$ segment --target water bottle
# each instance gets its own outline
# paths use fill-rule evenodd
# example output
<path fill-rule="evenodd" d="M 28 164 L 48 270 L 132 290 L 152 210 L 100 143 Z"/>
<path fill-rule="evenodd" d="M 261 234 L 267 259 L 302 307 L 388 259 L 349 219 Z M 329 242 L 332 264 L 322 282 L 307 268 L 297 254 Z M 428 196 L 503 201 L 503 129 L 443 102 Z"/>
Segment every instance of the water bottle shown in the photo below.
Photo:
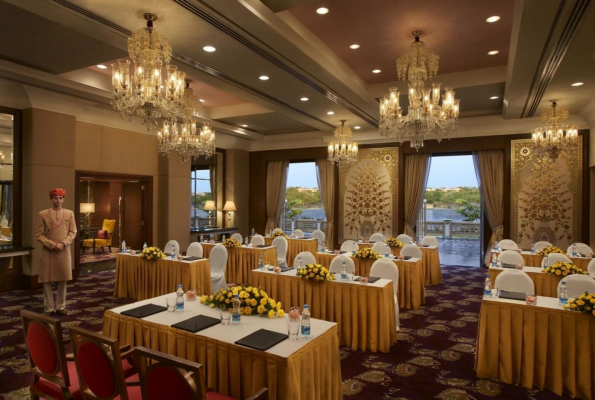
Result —
<path fill-rule="evenodd" d="M 143 251 L 147 249 L 147 244 L 148 243 L 144 242 L 143 247 Z"/>
<path fill-rule="evenodd" d="M 251 236 L 253 237 L 255 234 L 255 230 L 253 227 L 251 233 L 253 234 Z"/>
<path fill-rule="evenodd" d="M 495 241 L 494 244 L 494 249 L 496 252 L 499 251 L 499 246 L 497 241 Z"/>
<path fill-rule="evenodd" d="M 304 304 L 301 321 L 301 336 L 305 338 L 309 338 L 310 336 L 310 323 L 311 325 L 310 317 L 310 313 L 307 304 Z"/>
<path fill-rule="evenodd" d="M 341 281 L 346 281 L 347 279 L 346 263 L 344 260 L 342 263 L 341 277 Z"/>
<path fill-rule="evenodd" d="M 531 254 L 535 254 L 535 243 L 536 242 L 532 241 L 531 252 Z"/>
<path fill-rule="evenodd" d="M 259 270 L 263 270 L 264 268 L 263 253 L 260 253 L 259 256 L 258 268 Z"/>
<path fill-rule="evenodd" d="M 357 243 L 359 243 L 359 234 L 360 233 L 356 232 L 355 241 Z"/>
<path fill-rule="evenodd" d="M 409 240 L 409 244 L 413 244 L 412 239 L 410 236 Z"/>
<path fill-rule="evenodd" d="M 352 248 L 352 255 L 355 256 L 357 249 L 357 245 L 354 241 Z"/>
<path fill-rule="evenodd" d="M 199 240 L 200 242 L 204 242 L 204 236 L 202 235 L 200 235 L 200 239 Z"/>
<path fill-rule="evenodd" d="M 184 292 L 181 284 L 179 284 L 178 287 L 176 294 L 177 295 L 176 300 L 176 311 L 184 311 Z"/>
<path fill-rule="evenodd" d="M 222 242 L 226 240 L 226 236 L 224 233 L 222 236 Z"/>
<path fill-rule="evenodd" d="M 241 302 L 238 294 L 235 294 L 232 302 L 233 306 L 232 313 L 232 318 L 231 322 L 234 326 L 240 324 L 241 320 Z"/>
<path fill-rule="evenodd" d="M 573 257 L 577 257 L 577 250 L 576 243 L 573 243 L 572 248 L 572 255 Z"/>
<path fill-rule="evenodd" d="M 568 304 L 568 290 L 565 281 L 562 281 L 561 284 L 559 292 L 559 303 L 562 307 L 563 306 Z"/>
<path fill-rule="evenodd" d="M 249 245 L 249 241 L 248 236 L 246 236 L 244 242 L 245 246 L 248 246 Z"/>
<path fill-rule="evenodd" d="M 175 243 L 174 245 L 172 242 L 171 249 L 171 259 L 176 259 Z"/>
<path fill-rule="evenodd" d="M 388 244 L 386 244 L 385 247 L 385 253 L 384 257 L 388 259 L 390 256 L 390 249 Z"/>
<path fill-rule="evenodd" d="M 324 244 L 325 244 L 324 238 L 323 240 L 322 238 L 320 248 L 320 252 L 323 253 L 325 248 Z"/>
<path fill-rule="evenodd" d="M 497 255 L 496 253 L 492 253 L 492 267 L 495 268 L 498 266 L 497 259 Z"/>
<path fill-rule="evenodd" d="M 544 269 L 548 267 L 549 267 L 549 253 L 545 258 Z"/>
<path fill-rule="evenodd" d="M 269 231 L 269 237 L 272 237 L 273 230 L 271 228 Z"/>
<path fill-rule="evenodd" d="M 122 240 L 121 251 L 121 253 L 126 253 L 126 244 L 125 240 Z"/>
<path fill-rule="evenodd" d="M 492 291 L 491 286 L 491 282 L 489 274 L 486 274 L 486 277 L 484 287 L 484 297 L 489 298 L 491 297 Z"/>
<path fill-rule="evenodd" d="M 298 269 L 301 269 L 302 267 L 302 263 L 301 256 L 298 256 Z"/>

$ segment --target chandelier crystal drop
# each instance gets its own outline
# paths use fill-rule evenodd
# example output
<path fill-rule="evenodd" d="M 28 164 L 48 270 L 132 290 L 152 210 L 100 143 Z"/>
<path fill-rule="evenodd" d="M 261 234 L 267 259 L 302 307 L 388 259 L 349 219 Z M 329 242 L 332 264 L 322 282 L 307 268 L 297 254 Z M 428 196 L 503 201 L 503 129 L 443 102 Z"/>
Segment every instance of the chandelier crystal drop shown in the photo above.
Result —
<path fill-rule="evenodd" d="M 358 151 L 358 143 L 351 141 L 352 137 L 352 132 L 350 128 L 345 125 L 346 120 L 341 120 L 341 126 L 336 128 L 334 132 L 334 137 L 338 139 L 332 142 L 328 146 L 328 160 L 335 163 L 342 163 L 349 164 L 357 161 Z"/>
<path fill-rule="evenodd" d="M 379 132 L 381 136 L 389 139 L 393 137 L 402 144 L 407 139 L 411 141 L 411 147 L 417 150 L 424 145 L 424 138 L 431 134 L 437 135 L 439 143 L 444 137 L 449 139 L 458 131 L 459 99 L 455 99 L 455 93 L 452 87 L 445 87 L 445 93 L 441 95 L 441 83 L 432 83 L 432 88 L 425 88 L 425 80 L 434 78 L 437 74 L 439 63 L 439 56 L 426 49 L 424 42 L 420 41 L 421 31 L 415 31 L 411 34 L 416 38 L 409 51 L 397 60 L 397 70 L 399 79 L 408 81 L 408 106 L 407 115 L 403 115 L 403 111 L 399 103 L 400 92 L 396 86 L 389 89 L 390 93 L 380 99 L 380 117 Z"/>
<path fill-rule="evenodd" d="M 552 107 L 544 111 L 541 116 L 541 122 L 543 126 L 532 130 L 532 143 L 533 151 L 538 154 L 548 154 L 551 158 L 555 158 L 562 153 L 571 153 L 578 144 L 578 127 L 574 125 L 567 125 L 563 123 L 569 118 L 569 113 L 567 109 L 557 105 L 557 100 L 551 100 Z"/>
<path fill-rule="evenodd" d="M 113 96 L 111 104 L 120 114 L 122 118 L 130 121 L 133 115 L 139 116 L 148 130 L 158 126 L 158 118 L 173 118 L 182 111 L 183 104 L 185 72 L 178 71 L 177 66 L 169 64 L 172 54 L 172 50 L 166 39 L 153 28 L 153 22 L 157 20 L 157 15 L 147 13 L 143 15 L 147 21 L 146 28 L 138 30 L 128 40 L 128 50 L 131 61 L 127 59 L 121 59 L 116 63 L 112 64 L 112 78 Z M 166 72 L 166 76 L 163 80 L 163 67 Z"/>

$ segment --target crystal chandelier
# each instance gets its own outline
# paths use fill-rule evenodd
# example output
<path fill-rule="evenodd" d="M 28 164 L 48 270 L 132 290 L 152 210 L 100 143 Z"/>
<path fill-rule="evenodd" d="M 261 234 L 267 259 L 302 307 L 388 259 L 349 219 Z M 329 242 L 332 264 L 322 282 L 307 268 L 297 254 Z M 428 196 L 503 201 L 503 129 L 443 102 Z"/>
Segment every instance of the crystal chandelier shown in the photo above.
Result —
<path fill-rule="evenodd" d="M 147 13 L 143 15 L 147 22 L 147 27 L 139 30 L 128 39 L 128 51 L 133 63 L 133 68 L 131 73 L 131 62 L 127 59 L 121 59 L 116 63 L 112 64 L 112 77 L 113 97 L 111 103 L 124 119 L 130 120 L 133 115 L 140 117 L 149 131 L 152 127 L 157 127 L 159 118 L 172 118 L 181 111 L 184 92 L 184 83 L 185 73 L 177 70 L 177 66 L 169 64 L 172 54 L 172 50 L 165 38 L 159 35 L 153 27 L 153 22 L 157 20 L 157 15 Z M 162 77 L 162 69 L 164 65 L 167 72 L 165 82 Z"/>
<path fill-rule="evenodd" d="M 578 143 L 578 127 L 573 125 L 566 125 L 562 123 L 568 119 L 569 113 L 566 108 L 557 106 L 557 100 L 551 100 L 552 108 L 544 111 L 541 116 L 541 122 L 544 126 L 532 130 L 532 137 L 533 151 L 537 153 L 547 153 L 554 159 L 561 153 L 571 152 Z"/>
<path fill-rule="evenodd" d="M 401 144 L 408 138 L 411 142 L 411 147 L 417 150 L 423 146 L 424 138 L 431 134 L 437 134 L 439 143 L 444 137 L 449 139 L 458 131 L 459 99 L 455 99 L 455 93 L 451 87 L 445 87 L 445 93 L 441 96 L 441 83 L 432 83 L 432 88 L 425 89 L 425 80 L 434 78 L 438 71 L 439 57 L 425 47 L 424 42 L 420 41 L 421 31 L 415 31 L 411 34 L 416 38 L 408 52 L 397 60 L 397 66 L 398 78 L 409 81 L 408 97 L 409 103 L 407 115 L 403 115 L 403 111 L 399 105 L 399 93 L 396 87 L 389 88 L 391 93 L 380 99 L 380 118 L 379 131 L 380 135 L 388 139 L 394 136 Z"/>
<path fill-rule="evenodd" d="M 357 161 L 358 149 L 358 143 L 351 141 L 352 137 L 352 132 L 350 128 L 345 126 L 346 120 L 341 120 L 342 124 L 341 126 L 336 128 L 334 132 L 334 136 L 338 140 L 331 142 L 328 146 L 328 160 L 337 163 L 344 163 L 348 164 Z"/>

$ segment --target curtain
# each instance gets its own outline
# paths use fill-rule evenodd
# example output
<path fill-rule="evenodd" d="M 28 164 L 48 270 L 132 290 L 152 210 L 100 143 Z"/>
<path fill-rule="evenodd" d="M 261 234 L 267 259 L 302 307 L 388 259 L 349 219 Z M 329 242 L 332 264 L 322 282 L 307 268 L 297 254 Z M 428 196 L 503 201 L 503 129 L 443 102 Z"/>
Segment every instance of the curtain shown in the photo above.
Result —
<path fill-rule="evenodd" d="M 491 249 L 495 241 L 500 241 L 503 237 L 504 206 L 503 191 L 504 155 L 503 151 L 499 150 L 489 150 L 485 151 L 474 152 L 473 157 L 476 174 L 484 204 L 484 208 L 486 213 L 488 222 L 492 230 L 492 234 L 485 255 L 485 265 L 489 267 L 491 253 Z"/>
<path fill-rule="evenodd" d="M 315 161 L 317 168 L 317 179 L 323 205 L 327 222 L 326 237 L 325 242 L 329 248 L 334 249 L 334 215 L 335 183 L 335 173 L 336 169 L 335 164 L 330 162 L 325 158 L 323 159 L 316 159 Z"/>
<path fill-rule="evenodd" d="M 275 228 L 280 218 L 284 202 L 289 161 L 269 161 L 267 166 L 266 187 L 266 204 L 267 218 L 265 230 L 265 233 Z"/>
<path fill-rule="evenodd" d="M 404 188 L 405 192 L 404 201 L 404 218 L 405 226 L 404 233 L 415 239 L 415 223 L 422 206 L 431 163 L 431 154 L 414 154 L 412 155 L 406 155 L 404 160 L 405 184 Z"/>

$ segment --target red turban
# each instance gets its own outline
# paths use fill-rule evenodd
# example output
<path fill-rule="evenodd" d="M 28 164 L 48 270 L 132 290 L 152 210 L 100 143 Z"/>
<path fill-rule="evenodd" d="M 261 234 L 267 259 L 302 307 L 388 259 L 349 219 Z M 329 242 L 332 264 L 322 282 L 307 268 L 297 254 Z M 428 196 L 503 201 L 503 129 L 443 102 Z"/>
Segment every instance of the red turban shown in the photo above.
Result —
<path fill-rule="evenodd" d="M 55 196 L 60 196 L 65 197 L 66 193 L 64 189 L 60 188 L 54 188 L 49 191 L 50 199 L 54 197 Z"/>

